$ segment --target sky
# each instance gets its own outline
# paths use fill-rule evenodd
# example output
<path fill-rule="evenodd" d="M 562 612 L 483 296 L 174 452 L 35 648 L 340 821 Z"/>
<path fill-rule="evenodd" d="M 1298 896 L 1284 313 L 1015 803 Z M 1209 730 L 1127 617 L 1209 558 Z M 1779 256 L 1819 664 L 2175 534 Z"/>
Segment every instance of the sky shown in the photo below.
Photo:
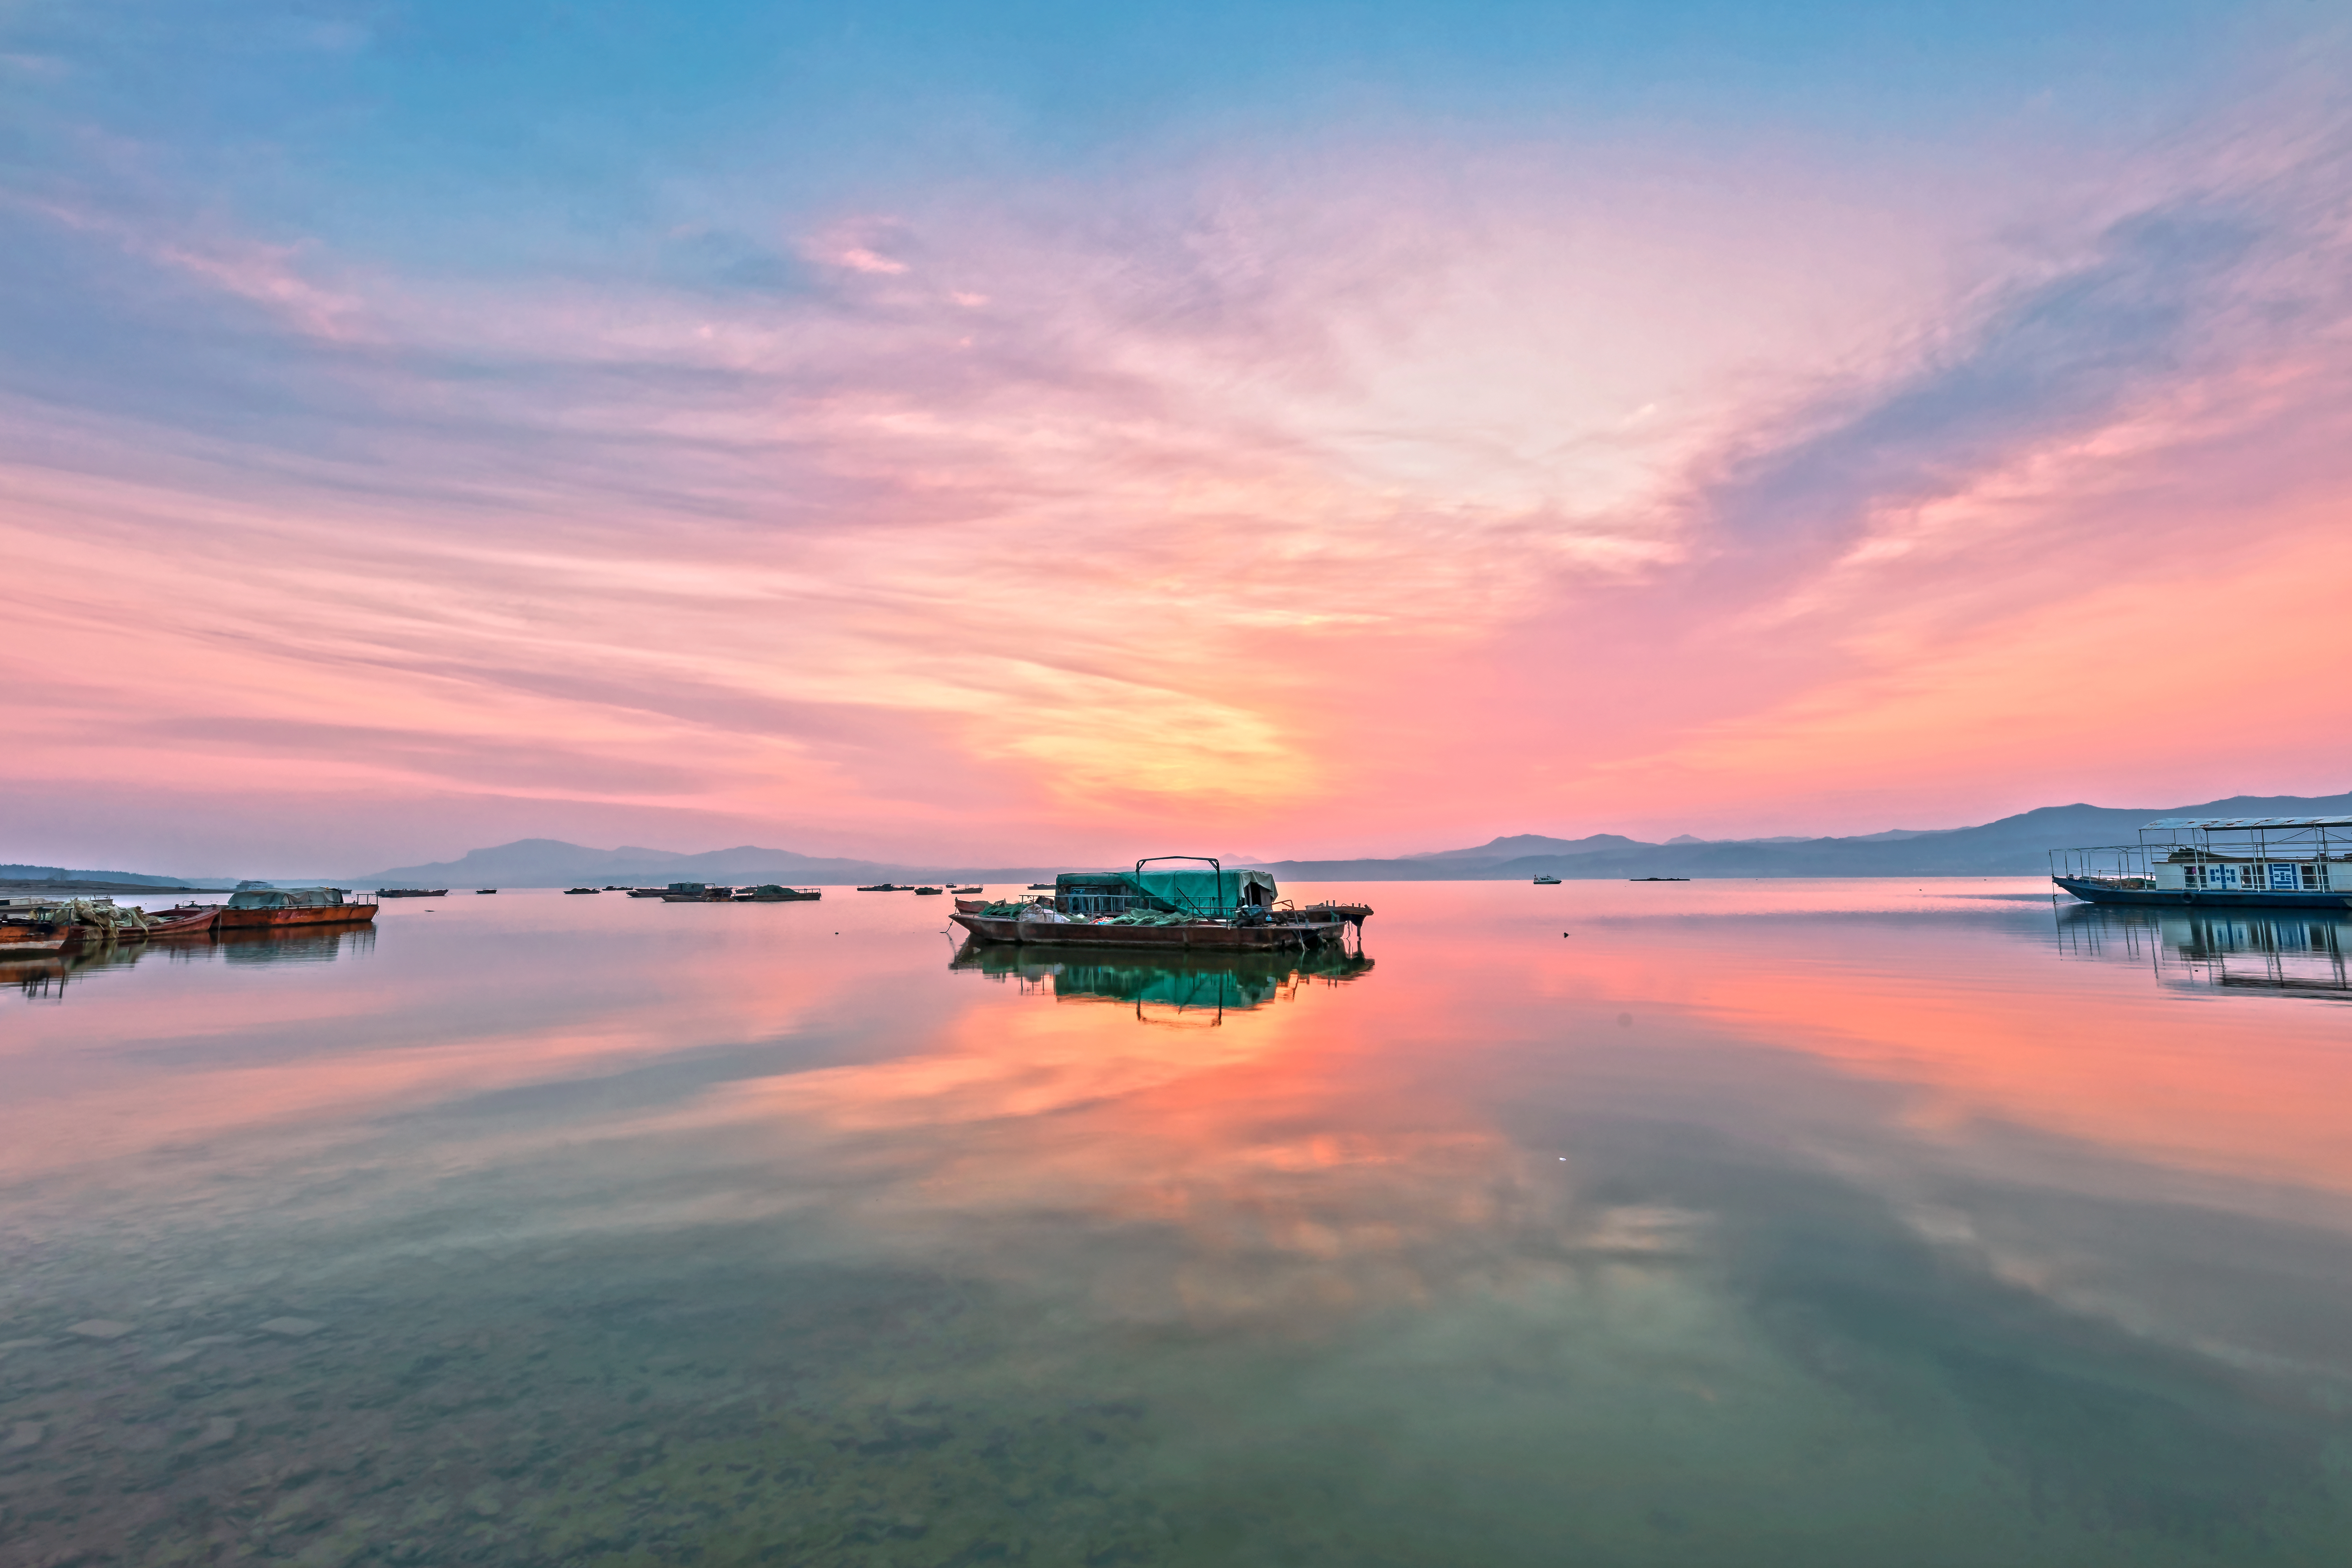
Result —
<path fill-rule="evenodd" d="M 1202 4 L 930 5 L 0 0 L 0 859 L 224 876 L 413 863 L 520 837 L 1023 865 L 1192 851 L 1275 858 L 1414 853 L 1516 833 L 1738 836 L 1954 826 L 2053 803 L 2144 805 L 2352 789 L 2352 694 L 2340 678 L 2352 561 L 2352 9 L 2341 4 Z"/>

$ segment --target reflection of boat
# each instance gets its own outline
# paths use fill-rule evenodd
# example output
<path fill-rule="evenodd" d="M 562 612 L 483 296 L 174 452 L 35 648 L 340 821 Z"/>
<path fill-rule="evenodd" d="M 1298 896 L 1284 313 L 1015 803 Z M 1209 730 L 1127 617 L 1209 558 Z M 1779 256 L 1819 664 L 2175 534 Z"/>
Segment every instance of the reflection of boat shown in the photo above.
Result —
<path fill-rule="evenodd" d="M 224 963 L 245 965 L 295 963 L 320 963 L 373 954 L 378 933 L 371 923 L 320 926 L 285 926 L 221 931 L 209 951 L 216 952 Z"/>
<path fill-rule="evenodd" d="M 283 889 L 247 889 L 236 890 L 218 914 L 216 929 L 222 931 L 298 925 L 353 923 L 373 921 L 379 907 L 375 901 L 346 902 L 341 889 L 331 888 Z"/>
<path fill-rule="evenodd" d="M 18 985 L 30 999 L 61 999 L 68 980 L 131 966 L 142 962 L 169 963 L 223 962 L 235 964 L 321 962 L 372 952 L 377 935 L 372 924 L 343 923 L 236 929 L 211 933 L 210 940 L 137 942 L 99 942 L 24 958 L 0 967 L 0 980 Z"/>
<path fill-rule="evenodd" d="M 1139 1017 L 1150 1021 L 1153 1013 L 1223 1015 L 1290 998 L 1303 981 L 1342 983 L 1369 972 L 1373 960 L 1329 947 L 1305 953 L 1262 952 L 1092 955 L 1050 954 L 1030 945 L 1014 946 L 968 940 L 950 966 L 1050 990 L 1058 1002 L 1109 1002 L 1134 1006 Z"/>
<path fill-rule="evenodd" d="M 2309 907 L 2352 910 L 2352 816 L 2329 816 L 2158 819 L 2138 829 L 2138 843 L 2051 851 L 2052 880 L 2069 893 L 2089 903 L 2241 910 Z"/>
<path fill-rule="evenodd" d="M 1359 929 L 1372 911 L 1363 905 L 1293 908 L 1278 899 L 1274 877 L 1257 868 L 1226 870 L 1213 857 L 1170 856 L 1139 859 L 1131 872 L 1069 872 L 1057 877 L 1055 896 L 1005 913 L 997 909 L 969 913 L 961 909 L 950 918 L 974 936 L 987 942 L 1066 946 L 1223 951 L 1298 951 L 1342 941 L 1350 924 Z M 1202 865 L 1145 870 L 1147 866 L 1170 860 L 1200 861 Z"/>
<path fill-rule="evenodd" d="M 2346 960 L 2352 952 L 2352 918 L 2317 910 L 2283 909 L 2273 911 L 2219 910 L 2079 905 L 2059 910 L 2058 935 L 2061 951 L 2067 958 L 2147 964 L 2161 982 L 2235 990 L 2263 991 L 2352 1000 L 2352 975 Z"/>

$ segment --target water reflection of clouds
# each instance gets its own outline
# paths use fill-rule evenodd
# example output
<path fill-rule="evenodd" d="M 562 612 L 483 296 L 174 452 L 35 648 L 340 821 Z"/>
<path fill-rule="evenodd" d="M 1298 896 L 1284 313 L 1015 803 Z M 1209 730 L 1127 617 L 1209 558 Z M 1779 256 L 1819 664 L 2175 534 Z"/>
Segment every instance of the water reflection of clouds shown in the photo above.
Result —
<path fill-rule="evenodd" d="M 1952 1522 L 1990 1509 L 2016 1562 L 2035 1561 L 2033 1507 L 2074 1510 L 2119 1541 L 2224 1541 L 2325 1500 L 2352 1363 L 2339 1307 L 2352 1279 L 2340 1114 L 2352 1086 L 2331 1013 L 2213 996 L 2192 1007 L 2133 968 L 2057 963 L 2042 910 L 1836 913 L 1811 889 L 1787 918 L 1576 919 L 1572 942 L 1492 918 L 1410 921 L 1360 983 L 1264 990 L 1251 978 L 1216 1031 L 1137 1028 L 1130 1007 L 1164 991 L 1150 964 L 988 984 L 908 949 L 596 948 L 585 964 L 554 942 L 526 962 L 469 967 L 445 946 L 447 990 L 427 1003 L 350 992 L 343 1022 L 397 1001 L 399 1018 L 362 1047 L 255 1058 L 207 1040 L 233 1012 L 185 993 L 116 999 L 121 1042 L 174 1016 L 184 1053 L 169 1108 L 133 1124 L 150 1141 L 212 1128 L 220 1150 L 169 1165 L 177 1177 L 244 1164 L 243 1186 L 184 1220 L 302 1244 L 312 1269 L 352 1279 L 416 1258 L 510 1258 L 570 1247 L 609 1259 L 699 1246 L 698 1268 L 750 1270 L 789 1297 L 831 1271 L 954 1281 L 998 1349 L 962 1369 L 971 1387 L 1090 1365 L 1194 1422 L 1159 1453 L 1168 1474 L 1216 1476 L 1237 1431 L 1264 1474 L 1310 1485 L 1306 1458 L 1370 1444 L 1404 1497 L 1458 1520 L 1484 1487 L 1500 1521 L 1548 1486 L 1544 1465 L 1646 1496 L 1662 1472 L 1705 1477 L 1706 1498 L 1643 1505 L 1698 1532 L 1729 1502 L 1801 1541 L 1806 1510 L 1834 1505 L 1853 1540 L 1877 1496 Z M 1425 907 L 1475 913 L 1517 892 L 1436 889 Z M 130 1100 L 116 1085 L 65 1107 L 83 1122 Z M 609 984 L 635 950 L 646 985 Z M 302 1015 L 266 1021 L 282 1047 Z"/>

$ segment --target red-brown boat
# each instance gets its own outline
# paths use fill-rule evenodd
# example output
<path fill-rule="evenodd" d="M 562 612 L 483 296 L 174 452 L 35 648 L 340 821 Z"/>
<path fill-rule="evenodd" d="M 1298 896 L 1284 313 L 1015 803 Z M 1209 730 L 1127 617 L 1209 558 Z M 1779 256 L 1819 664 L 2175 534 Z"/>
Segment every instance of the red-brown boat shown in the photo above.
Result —
<path fill-rule="evenodd" d="M 287 926 L 372 922 L 379 908 L 375 900 L 346 902 L 343 890 L 331 888 L 281 889 L 241 889 L 232 894 L 227 906 L 217 911 L 215 930 L 224 931 Z"/>
<path fill-rule="evenodd" d="M 188 904 L 150 913 L 143 935 L 152 937 L 208 933 L 215 928 L 223 906 Z"/>

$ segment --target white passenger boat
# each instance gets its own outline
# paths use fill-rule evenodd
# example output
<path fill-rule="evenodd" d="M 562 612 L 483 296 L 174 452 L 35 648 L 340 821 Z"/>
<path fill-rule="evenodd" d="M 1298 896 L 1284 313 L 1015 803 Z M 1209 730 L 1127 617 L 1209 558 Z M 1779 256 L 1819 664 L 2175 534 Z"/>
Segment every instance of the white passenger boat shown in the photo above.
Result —
<path fill-rule="evenodd" d="M 2241 908 L 2310 907 L 2352 909 L 2352 816 L 2158 819 L 2138 829 L 2138 844 L 2053 850 L 2052 880 L 2072 895 L 2091 903 Z"/>

